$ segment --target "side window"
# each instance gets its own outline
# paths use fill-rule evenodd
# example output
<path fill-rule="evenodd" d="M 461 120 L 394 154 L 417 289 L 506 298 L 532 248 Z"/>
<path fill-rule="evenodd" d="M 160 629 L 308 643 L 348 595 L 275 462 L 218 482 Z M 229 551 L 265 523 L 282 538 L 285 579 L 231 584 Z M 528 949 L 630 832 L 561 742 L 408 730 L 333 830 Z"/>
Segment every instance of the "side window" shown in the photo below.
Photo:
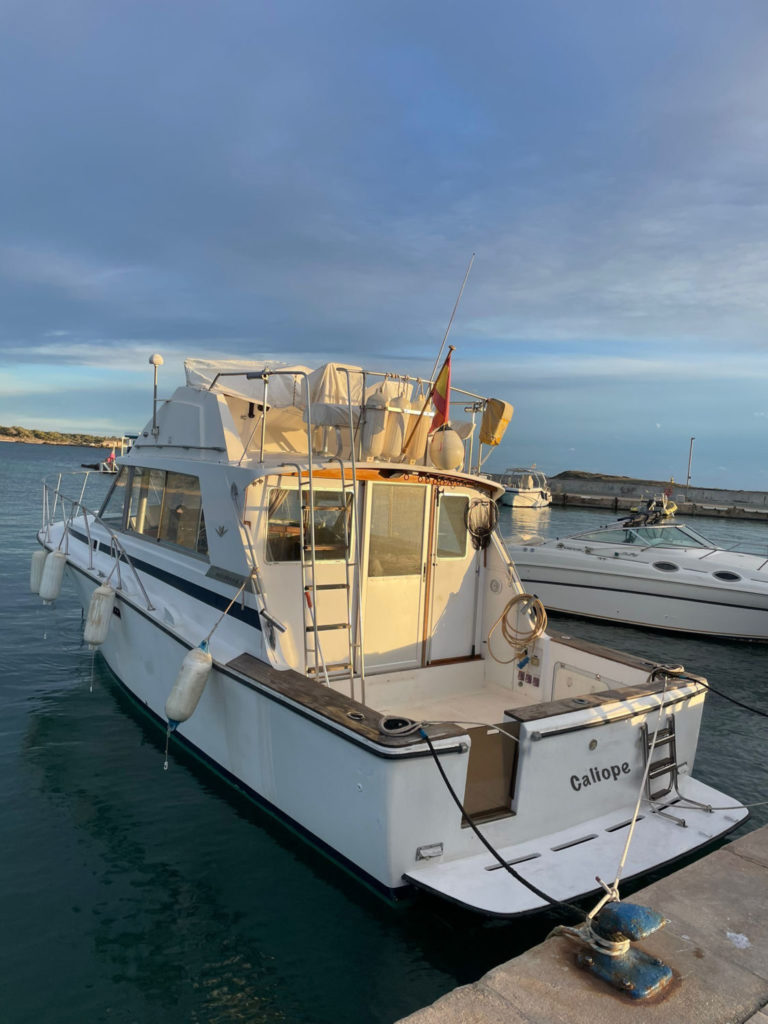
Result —
<path fill-rule="evenodd" d="M 165 483 L 165 471 L 139 468 L 134 470 L 128 513 L 128 529 L 152 539 L 158 539 L 158 535 Z"/>
<path fill-rule="evenodd" d="M 300 557 L 300 541 L 301 525 L 299 519 L 299 510 L 298 491 L 281 488 L 272 488 L 269 493 L 267 540 L 266 547 L 268 560 L 273 562 L 288 561 L 298 561 Z"/>
<path fill-rule="evenodd" d="M 198 477 L 172 472 L 166 473 L 165 490 L 158 536 L 159 540 L 189 549 L 201 554 L 207 554 L 207 540 L 203 515 L 199 482 Z"/>
<path fill-rule="evenodd" d="M 190 475 L 138 467 L 134 472 L 128 508 L 128 529 L 150 539 L 182 547 L 201 555 L 208 554 L 207 539 L 198 478 Z"/>
<path fill-rule="evenodd" d="M 466 515 L 469 503 L 469 499 L 465 496 L 455 495 L 442 495 L 440 499 L 438 521 L 437 554 L 439 558 L 462 558 L 466 555 L 467 541 Z"/>
<path fill-rule="evenodd" d="M 316 491 L 314 497 L 315 556 L 317 560 L 340 560 L 345 558 L 347 540 L 351 522 L 352 495 L 343 496 L 339 491 Z M 268 560 L 274 562 L 300 560 L 301 527 L 298 491 L 274 487 L 269 494 L 267 537 L 266 547 Z M 309 510 L 304 508 L 302 515 L 305 545 L 310 545 L 310 531 Z M 305 506 L 309 503 L 309 492 L 305 488 L 302 492 L 302 501 Z"/>
<path fill-rule="evenodd" d="M 114 530 L 122 528 L 128 471 L 126 467 L 121 467 L 112 484 L 100 511 L 100 519 Z"/>

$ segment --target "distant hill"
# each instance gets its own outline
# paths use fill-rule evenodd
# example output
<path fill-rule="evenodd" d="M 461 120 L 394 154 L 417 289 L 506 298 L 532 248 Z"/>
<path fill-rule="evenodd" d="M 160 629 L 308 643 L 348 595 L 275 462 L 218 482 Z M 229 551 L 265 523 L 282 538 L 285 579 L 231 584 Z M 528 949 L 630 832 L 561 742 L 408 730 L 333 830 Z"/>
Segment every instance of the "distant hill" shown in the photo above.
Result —
<path fill-rule="evenodd" d="M 635 478 L 625 476 L 604 474 L 577 470 L 566 470 L 548 478 L 553 479 L 566 478 L 585 479 L 611 481 L 621 481 L 634 480 Z"/>
<path fill-rule="evenodd" d="M 119 443 L 119 438 L 85 434 L 70 434 L 61 432 L 30 429 L 18 426 L 0 426 L 0 441 L 39 444 L 48 444 L 82 446 L 105 448 L 110 448 Z"/>

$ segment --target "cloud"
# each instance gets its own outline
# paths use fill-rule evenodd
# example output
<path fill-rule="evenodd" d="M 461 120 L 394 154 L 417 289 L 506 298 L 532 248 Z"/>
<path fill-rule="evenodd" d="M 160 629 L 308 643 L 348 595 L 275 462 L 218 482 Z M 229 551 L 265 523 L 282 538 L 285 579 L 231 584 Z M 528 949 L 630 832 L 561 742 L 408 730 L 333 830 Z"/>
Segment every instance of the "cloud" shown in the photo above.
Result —
<path fill-rule="evenodd" d="M 118 5 L 107 18 L 93 0 L 72 0 L 63 11 L 45 0 L 0 9 L 0 48 L 6 84 L 0 99 L 0 130 L 8 143 L 0 167 L 0 190 L 6 201 L 0 233 L 0 358 L 6 374 L 1 397 L 32 419 L 60 382 L 80 379 L 84 394 L 112 393 L 115 420 L 139 418 L 151 351 L 164 353 L 163 387 L 181 381 L 184 354 L 346 360 L 375 368 L 429 373 L 472 251 L 478 254 L 450 336 L 469 389 L 507 393 L 516 404 L 515 441 L 563 458 L 563 438 L 577 431 L 580 454 L 651 461 L 663 457 L 634 447 L 634 431 L 663 419 L 653 434 L 657 448 L 716 420 L 731 439 L 740 431 L 743 467 L 755 466 L 760 418 L 741 409 L 760 406 L 766 363 L 768 211 L 762 182 L 768 157 L 768 67 L 764 61 L 765 8 L 750 2 L 732 10 L 688 1 L 632 8 L 602 0 L 578 6 L 560 0 L 505 6 L 478 0 L 470 22 L 455 5 L 295 1 L 271 7 L 229 0 L 225 11 L 206 2 Z"/>

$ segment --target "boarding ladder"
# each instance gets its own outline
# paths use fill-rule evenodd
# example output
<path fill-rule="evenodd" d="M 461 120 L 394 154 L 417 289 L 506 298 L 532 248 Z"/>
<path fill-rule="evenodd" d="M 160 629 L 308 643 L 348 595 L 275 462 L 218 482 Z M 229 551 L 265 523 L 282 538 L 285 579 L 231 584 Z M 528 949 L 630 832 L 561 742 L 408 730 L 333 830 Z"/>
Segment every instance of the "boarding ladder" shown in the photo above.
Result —
<path fill-rule="evenodd" d="M 645 723 L 642 727 L 644 740 L 644 754 L 647 767 L 646 786 L 646 796 L 652 804 L 669 795 L 673 790 L 677 791 L 679 770 L 680 766 L 677 761 L 675 721 L 674 715 L 668 714 L 665 726 L 654 733 L 656 738 Z M 655 759 L 648 764 L 651 755 Z"/>
<path fill-rule="evenodd" d="M 337 505 L 318 504 L 315 483 L 315 456 L 312 443 L 312 423 L 308 400 L 308 446 L 307 487 L 303 485 L 299 470 L 300 545 L 304 646 L 306 674 L 330 685 L 331 681 L 348 678 L 350 688 L 350 696 L 354 697 L 356 669 L 360 680 L 360 700 L 365 701 L 364 651 L 362 642 L 361 587 L 361 542 L 355 432 L 351 404 L 351 389 L 348 369 L 347 376 L 347 402 L 349 415 L 350 451 L 347 466 L 340 456 L 322 455 L 324 462 L 338 463 L 341 486 L 341 503 Z M 344 532 L 344 582 L 325 583 L 317 581 L 316 515 L 318 511 L 338 513 L 343 516 Z M 345 656 L 341 661 L 327 662 L 323 653 L 322 634 L 343 629 L 346 635 Z M 329 591 L 344 591 L 346 616 L 344 621 L 324 618 L 322 594 Z"/>
<path fill-rule="evenodd" d="M 351 483 L 348 487 L 344 461 L 339 457 L 324 455 L 325 462 L 339 462 L 342 504 L 337 510 L 344 515 L 345 551 L 345 579 L 343 583 L 317 583 L 317 549 L 315 531 L 315 514 L 317 510 L 332 511 L 334 506 L 318 506 L 314 484 L 315 456 L 312 443 L 313 423 L 308 375 L 306 371 L 266 368 L 244 374 L 247 380 L 260 379 L 263 384 L 263 398 L 259 404 L 261 433 L 259 461 L 264 462 L 270 378 L 276 376 L 302 377 L 306 391 L 307 465 L 302 467 L 297 461 L 282 464 L 296 470 L 299 507 L 299 548 L 304 626 L 305 673 L 329 684 L 332 679 L 349 677 L 350 695 L 354 697 L 355 669 L 360 679 L 360 701 L 365 702 L 365 677 L 362 615 L 360 605 L 362 589 L 361 584 L 360 554 L 362 547 L 357 480 L 356 446 L 357 436 L 352 409 L 352 392 L 349 367 L 338 367 L 347 378 L 347 410 L 349 423 Z M 323 622 L 318 607 L 318 591 L 345 590 L 347 616 L 344 622 Z M 323 655 L 321 632 L 344 629 L 347 636 L 347 655 L 342 662 L 327 664 Z M 249 539 L 252 567 L 252 585 L 260 598 L 264 617 L 282 632 L 286 628 L 274 618 L 266 615 L 266 604 L 255 555 Z M 209 387 L 210 391 L 221 377 L 240 376 L 240 371 L 218 373 Z M 241 463 L 256 433 L 256 425 L 244 448 Z M 362 396 L 366 390 L 366 371 L 353 371 L 362 373 Z M 349 556 L 354 536 L 355 558 Z M 241 522 L 245 535 L 249 537 L 245 524 Z M 347 514 L 350 494 L 351 516 Z M 358 425 L 360 430 L 364 419 L 364 414 Z M 307 487 L 302 483 L 306 472 Z"/>

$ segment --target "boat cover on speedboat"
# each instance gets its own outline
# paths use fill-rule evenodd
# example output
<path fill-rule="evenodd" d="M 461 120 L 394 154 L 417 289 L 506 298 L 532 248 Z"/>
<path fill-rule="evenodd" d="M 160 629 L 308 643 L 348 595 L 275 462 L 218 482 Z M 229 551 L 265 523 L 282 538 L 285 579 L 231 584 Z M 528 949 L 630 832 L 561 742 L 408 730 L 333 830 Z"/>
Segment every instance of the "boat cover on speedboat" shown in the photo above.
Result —
<path fill-rule="evenodd" d="M 768 639 L 768 554 L 762 555 L 718 547 L 689 525 L 669 519 L 666 509 L 656 509 L 651 515 L 643 512 L 593 530 L 566 537 L 547 540 L 534 539 L 509 548 L 522 582 L 552 610 L 662 629 L 742 639 Z"/>
<path fill-rule="evenodd" d="M 525 592 L 495 523 L 500 486 L 477 472 L 482 460 L 473 458 L 474 423 L 446 425 L 449 395 L 443 371 L 434 382 L 333 364 L 317 368 L 188 362 L 187 383 L 159 406 L 127 455 L 99 511 L 89 511 L 79 483 L 63 480 L 45 488 L 44 517 L 30 582 L 44 600 L 55 600 L 66 572 L 87 612 L 85 641 L 99 650 L 123 686 L 165 727 L 172 744 L 181 742 L 336 859 L 391 896 L 415 885 L 491 915 L 514 916 L 595 891 L 597 876 L 608 881 L 649 871 L 698 849 L 735 828 L 748 813 L 739 803 L 692 778 L 706 682 L 684 671 L 550 632 L 541 602 Z M 453 387 L 483 419 L 478 437 L 486 446 L 498 443 L 504 405 Z"/>

